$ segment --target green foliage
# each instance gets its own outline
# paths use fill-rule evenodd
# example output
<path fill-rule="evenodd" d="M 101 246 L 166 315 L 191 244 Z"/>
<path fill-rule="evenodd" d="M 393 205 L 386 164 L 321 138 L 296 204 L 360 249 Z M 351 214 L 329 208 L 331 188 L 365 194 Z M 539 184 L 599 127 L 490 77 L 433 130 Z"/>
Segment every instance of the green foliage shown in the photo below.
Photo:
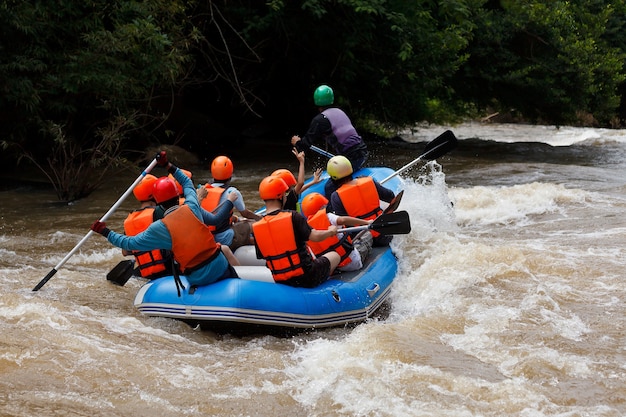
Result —
<path fill-rule="evenodd" d="M 355 116 L 367 119 L 373 117 L 384 123 L 401 125 L 430 117 L 427 101 L 433 97 L 446 97 L 449 93 L 446 81 L 468 59 L 464 52 L 475 26 L 471 18 L 484 1 L 478 0 L 449 0 L 441 2 L 418 2 L 370 0 L 308 0 L 289 2 L 276 0 L 270 2 L 266 8 L 256 7 L 256 18 L 247 20 L 247 25 L 243 32 L 250 39 L 272 39 L 255 49 L 266 63 L 266 74 L 277 83 L 287 83 L 298 103 L 288 102 L 287 108 L 302 108 L 302 103 L 310 108 L 310 95 L 318 83 L 329 83 L 335 90 L 339 104 L 350 109 Z"/>
<path fill-rule="evenodd" d="M 227 142 L 259 119 L 282 132 L 285 138 L 305 127 L 315 111 L 311 93 L 322 82 L 333 86 L 337 103 L 365 128 L 379 133 L 419 122 L 446 122 L 490 108 L 501 111 L 513 110 L 528 120 L 556 123 L 575 123 L 583 118 L 606 126 L 626 116 L 626 101 L 619 106 L 626 89 L 624 65 L 626 50 L 626 3 L 607 0 L 451 0 L 429 1 L 381 0 L 106 0 L 70 0 L 32 1 L 0 0 L 0 89 L 0 141 L 41 168 L 58 189 L 60 198 L 71 199 L 88 194 L 99 183 L 100 173 L 114 168 L 126 149 L 159 138 L 202 137 L 202 149 Z M 55 172 L 62 166 L 68 176 Z M 71 183 L 76 176 L 83 184 Z"/>
<path fill-rule="evenodd" d="M 0 4 L 0 23 L 3 39 L 8 40 L 0 50 L 0 87 L 4 93 L 0 98 L 0 133 L 6 142 L 28 152 L 25 156 L 43 169 L 47 165 L 42 162 L 52 154 L 58 167 L 45 168 L 45 174 L 51 179 L 61 199 L 73 199 L 86 195 L 98 181 L 92 182 L 91 173 L 97 178 L 116 165 L 109 162 L 120 156 L 127 131 L 145 128 L 160 122 L 164 116 L 152 108 L 152 101 L 160 91 L 169 91 L 179 82 L 189 62 L 189 40 L 186 34 L 185 2 L 179 1 L 94 0 L 90 1 L 64 0 L 41 2 L 3 0 Z M 60 168 L 69 173 L 79 172 L 85 165 L 84 153 L 94 155 L 103 143 L 109 143 L 107 158 L 89 157 L 89 170 L 77 178 L 70 175 L 56 175 Z M 117 133 L 104 138 L 103 132 L 110 132 L 113 125 Z M 85 184 L 72 185 L 77 180 Z"/>
<path fill-rule="evenodd" d="M 592 114 L 599 123 L 607 124 L 615 114 L 620 101 L 618 87 L 624 80 L 623 64 L 624 60 L 624 51 L 611 46 L 606 39 L 608 22 L 613 19 L 615 10 L 608 2 L 558 1 L 547 2 L 528 0 L 524 1 L 503 1 L 500 8 L 485 11 L 479 16 L 476 37 L 468 49 L 471 57 L 455 80 L 456 91 L 467 100 L 472 100 L 484 106 L 493 104 L 500 109 L 516 109 L 529 118 L 557 123 L 575 123 L 580 113 Z"/>

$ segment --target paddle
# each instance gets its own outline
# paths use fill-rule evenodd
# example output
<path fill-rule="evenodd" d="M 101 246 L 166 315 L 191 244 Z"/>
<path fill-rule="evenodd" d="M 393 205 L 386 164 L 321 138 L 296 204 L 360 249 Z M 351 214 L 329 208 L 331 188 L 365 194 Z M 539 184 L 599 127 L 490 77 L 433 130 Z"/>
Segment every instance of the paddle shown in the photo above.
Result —
<path fill-rule="evenodd" d="M 458 142 L 452 131 L 446 129 L 446 131 L 430 142 L 426 145 L 424 153 L 414 160 L 396 171 L 384 179 L 379 182 L 383 184 L 394 177 L 405 171 L 420 161 L 425 160 L 429 161 L 434 160 L 442 156 L 456 147 Z"/>
<path fill-rule="evenodd" d="M 94 232 L 91 229 L 81 240 L 58 264 L 34 287 L 32 291 L 37 291 L 51 279 L 56 273 L 67 261 L 88 239 Z M 157 163 L 157 159 L 155 158 L 118 200 L 105 214 L 100 220 L 101 222 L 105 222 L 112 213 L 119 207 L 132 191 L 137 184 L 146 176 Z"/>
<path fill-rule="evenodd" d="M 404 234 L 410 233 L 411 227 L 408 212 L 404 211 L 400 211 L 398 212 L 390 213 L 381 215 L 369 225 L 360 226 L 338 229 L 338 232 L 343 233 L 347 233 L 365 230 L 373 230 L 383 235 Z"/>
<path fill-rule="evenodd" d="M 434 139 L 426 145 L 424 153 L 412 161 L 379 182 L 383 184 L 394 177 L 405 171 L 423 159 L 428 161 L 437 159 L 450 151 L 456 147 L 458 142 L 456 137 L 451 130 L 446 130 L 446 131 Z M 334 155 L 312 145 L 310 149 L 323 155 L 332 158 Z"/>

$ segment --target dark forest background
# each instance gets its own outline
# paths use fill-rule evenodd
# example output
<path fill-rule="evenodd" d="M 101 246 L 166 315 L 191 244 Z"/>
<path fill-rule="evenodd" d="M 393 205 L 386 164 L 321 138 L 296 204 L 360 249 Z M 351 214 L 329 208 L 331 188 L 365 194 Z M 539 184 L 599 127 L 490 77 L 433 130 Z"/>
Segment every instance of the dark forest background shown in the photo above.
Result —
<path fill-rule="evenodd" d="M 194 0 L 1 0 L 0 5 L 0 164 L 5 175 L 33 168 L 55 187 L 60 200 L 68 201 L 88 195 L 115 171 L 146 161 L 146 149 L 176 145 L 205 160 L 246 147 L 252 141 L 288 141 L 292 134 L 303 134 L 316 111 L 311 97 L 318 84 L 329 84 L 335 91 L 336 103 L 346 111 L 367 141 L 391 139 L 399 129 L 419 123 L 453 123 L 468 119 L 490 118 L 503 121 L 620 128 L 625 126 L 626 5 L 624 1 L 446 0 L 439 1 L 373 0 L 246 0 L 226 1 Z"/>

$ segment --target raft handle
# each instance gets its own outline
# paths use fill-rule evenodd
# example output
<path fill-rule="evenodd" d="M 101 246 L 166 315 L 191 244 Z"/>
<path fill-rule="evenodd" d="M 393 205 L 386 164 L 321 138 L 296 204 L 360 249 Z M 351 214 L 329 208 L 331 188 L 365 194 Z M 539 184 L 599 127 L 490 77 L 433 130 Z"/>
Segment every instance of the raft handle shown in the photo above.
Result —
<path fill-rule="evenodd" d="M 373 297 L 380 289 L 380 285 L 377 283 L 375 283 L 371 286 L 373 287 L 368 288 L 367 291 L 370 297 Z"/>
<path fill-rule="evenodd" d="M 341 298 L 339 294 L 334 290 L 332 292 L 333 299 L 337 302 L 340 302 L 341 300 Z"/>

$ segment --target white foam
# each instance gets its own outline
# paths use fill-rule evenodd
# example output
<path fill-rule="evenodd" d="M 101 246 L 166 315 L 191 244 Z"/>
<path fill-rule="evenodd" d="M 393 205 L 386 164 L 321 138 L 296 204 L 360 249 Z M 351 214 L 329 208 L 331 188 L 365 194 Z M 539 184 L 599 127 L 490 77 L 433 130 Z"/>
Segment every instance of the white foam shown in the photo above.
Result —
<path fill-rule="evenodd" d="M 563 213 L 563 204 L 575 202 L 583 203 L 590 194 L 586 191 L 566 188 L 559 184 L 533 182 L 533 183 L 502 187 L 486 186 L 479 186 L 468 188 L 454 188 L 449 191 L 456 202 L 455 206 L 456 216 L 461 225 L 509 224 L 514 223 L 523 226 L 530 224 L 529 216 L 551 213 Z"/>
<path fill-rule="evenodd" d="M 605 129 L 601 128 L 540 125 L 508 124 L 468 122 L 452 126 L 420 125 L 410 131 L 401 132 L 401 136 L 410 141 L 427 141 L 431 140 L 445 130 L 452 130 L 459 140 L 477 138 L 504 143 L 531 142 L 544 143 L 554 146 L 568 146 L 578 143 L 589 143 L 593 144 L 611 142 L 626 143 L 626 129 Z"/>

